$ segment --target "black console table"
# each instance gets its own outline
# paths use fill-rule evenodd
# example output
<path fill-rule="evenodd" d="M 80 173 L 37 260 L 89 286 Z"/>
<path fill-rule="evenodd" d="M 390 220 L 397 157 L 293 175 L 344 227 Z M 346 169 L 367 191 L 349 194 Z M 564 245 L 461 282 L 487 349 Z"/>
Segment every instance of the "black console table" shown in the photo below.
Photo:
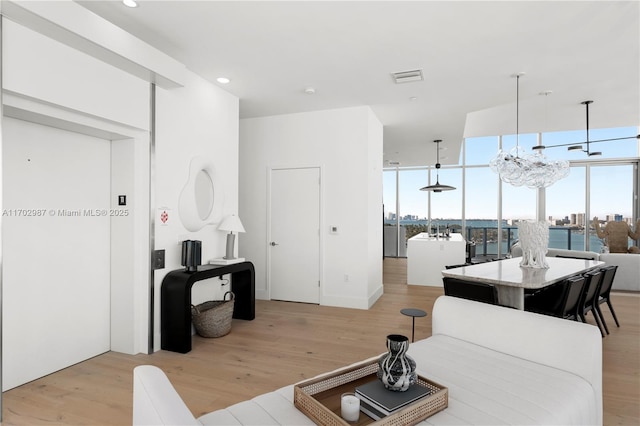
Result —
<path fill-rule="evenodd" d="M 243 262 L 227 265 L 208 265 L 198 266 L 197 271 L 189 272 L 184 269 L 171 271 L 164 277 L 161 287 L 161 349 L 182 353 L 187 353 L 192 349 L 191 338 L 191 288 L 195 282 L 224 275 L 231 274 L 231 290 L 235 295 L 233 318 L 251 320 L 255 319 L 255 271 L 252 262 Z"/>

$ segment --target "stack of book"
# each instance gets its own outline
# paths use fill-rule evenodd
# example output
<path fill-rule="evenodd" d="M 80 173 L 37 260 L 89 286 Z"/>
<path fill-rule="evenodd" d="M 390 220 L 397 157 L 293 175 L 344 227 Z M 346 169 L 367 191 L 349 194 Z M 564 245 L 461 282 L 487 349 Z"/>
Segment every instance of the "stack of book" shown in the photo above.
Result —
<path fill-rule="evenodd" d="M 401 392 L 391 391 L 385 388 L 383 384 L 380 380 L 375 380 L 355 388 L 355 394 L 360 400 L 360 410 L 376 421 L 395 412 L 421 399 L 426 397 L 431 393 L 430 389 L 417 383 L 409 387 L 407 391 Z"/>

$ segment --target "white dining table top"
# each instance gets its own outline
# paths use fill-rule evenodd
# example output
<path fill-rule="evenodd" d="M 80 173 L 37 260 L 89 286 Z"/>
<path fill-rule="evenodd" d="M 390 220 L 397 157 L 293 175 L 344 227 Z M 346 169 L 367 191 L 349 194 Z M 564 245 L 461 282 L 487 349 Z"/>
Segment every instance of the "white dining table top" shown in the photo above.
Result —
<path fill-rule="evenodd" d="M 553 257 L 546 257 L 549 268 L 537 268 L 523 267 L 519 265 L 522 258 L 519 257 L 489 262 L 443 270 L 441 275 L 464 280 L 487 283 L 504 286 L 521 288 L 536 289 L 544 287 L 560 281 L 571 276 L 584 272 L 597 267 L 603 266 L 605 262 L 586 259 L 576 259 Z"/>

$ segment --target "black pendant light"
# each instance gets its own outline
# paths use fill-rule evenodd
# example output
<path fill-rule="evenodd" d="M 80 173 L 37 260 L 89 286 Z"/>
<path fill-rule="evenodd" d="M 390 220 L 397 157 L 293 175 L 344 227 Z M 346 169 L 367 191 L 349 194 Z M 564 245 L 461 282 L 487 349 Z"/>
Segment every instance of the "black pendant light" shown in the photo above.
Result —
<path fill-rule="evenodd" d="M 437 163 L 435 164 L 436 172 L 436 184 L 427 186 L 420 189 L 422 191 L 427 191 L 438 192 L 454 190 L 457 188 L 447 185 L 443 185 L 439 183 L 439 176 L 438 171 L 442 165 L 439 162 L 439 144 L 443 140 L 434 140 L 437 146 Z"/>
<path fill-rule="evenodd" d="M 598 156 L 603 154 L 599 151 L 591 151 L 591 144 L 603 142 L 610 142 L 631 139 L 640 139 L 640 134 L 633 136 L 613 138 L 594 140 L 590 140 L 589 113 L 589 105 L 595 101 L 587 100 L 580 103 L 585 106 L 586 114 L 586 141 L 575 143 L 558 144 L 554 145 L 539 145 L 532 147 L 532 150 L 541 150 L 546 148 L 567 147 L 567 151 L 580 151 L 585 153 L 589 156 Z M 586 144 L 586 149 L 584 149 L 583 144 Z M 546 93 L 540 93 L 545 95 Z"/>
<path fill-rule="evenodd" d="M 598 151 L 594 152 L 590 150 L 589 127 L 589 105 L 594 102 L 591 100 L 581 102 L 581 104 L 585 105 L 586 109 L 586 150 L 583 149 L 582 145 L 572 145 L 567 148 L 568 150 L 573 151 L 579 150 L 585 152 L 589 156 L 598 156 L 603 154 Z"/>

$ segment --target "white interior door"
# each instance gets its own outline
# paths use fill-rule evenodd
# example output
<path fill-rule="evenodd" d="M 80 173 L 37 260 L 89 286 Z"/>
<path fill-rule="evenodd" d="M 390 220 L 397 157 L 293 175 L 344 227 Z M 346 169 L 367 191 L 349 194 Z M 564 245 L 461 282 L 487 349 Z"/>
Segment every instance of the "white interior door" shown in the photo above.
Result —
<path fill-rule="evenodd" d="M 270 222 L 270 240 L 269 245 L 270 257 L 270 299 L 312 303 L 320 303 L 320 296 L 320 172 L 320 168 L 298 168 L 296 169 L 275 169 L 271 171 Z"/>
<path fill-rule="evenodd" d="M 108 214 L 110 203 L 110 141 L 10 118 L 3 117 L 3 162 L 4 184 L 3 227 L 3 363 L 2 368 L 3 390 L 9 389 L 105 352 L 110 349 L 110 218 Z"/>

